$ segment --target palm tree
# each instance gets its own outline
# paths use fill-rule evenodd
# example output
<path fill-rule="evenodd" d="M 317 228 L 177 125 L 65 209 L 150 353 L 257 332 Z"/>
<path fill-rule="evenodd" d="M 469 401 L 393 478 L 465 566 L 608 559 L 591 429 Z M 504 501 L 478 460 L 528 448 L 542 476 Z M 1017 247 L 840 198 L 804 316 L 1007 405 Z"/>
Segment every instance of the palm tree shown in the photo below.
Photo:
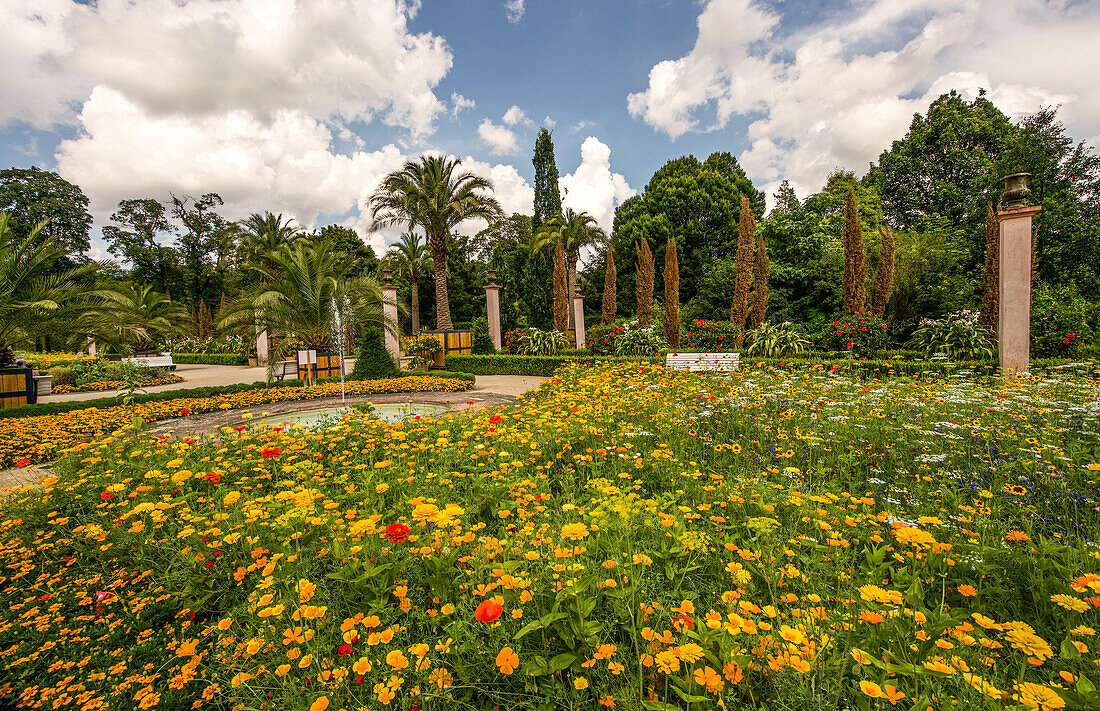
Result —
<path fill-rule="evenodd" d="M 384 322 L 380 284 L 371 276 L 351 276 L 350 265 L 334 247 L 332 240 L 318 239 L 285 245 L 267 257 L 267 264 L 253 264 L 249 268 L 260 277 L 259 282 L 225 307 L 218 327 L 225 329 L 240 329 L 247 326 L 299 337 L 308 349 L 326 350 L 333 345 L 336 310 L 355 323 Z M 274 354 L 272 360 L 273 365 L 282 354 Z"/>
<path fill-rule="evenodd" d="M 563 213 L 548 219 L 532 237 L 531 249 L 534 253 L 545 249 L 554 249 L 558 238 L 561 238 L 565 252 L 567 275 L 567 288 L 570 299 L 576 284 L 576 274 L 580 248 L 607 240 L 606 234 L 598 225 L 594 217 L 585 211 L 577 212 L 570 208 L 566 208 Z M 569 306 L 569 328 L 574 328 L 574 318 L 573 309 Z"/>
<path fill-rule="evenodd" d="M 419 303 L 418 284 L 420 279 L 432 273 L 433 266 L 430 252 L 427 245 L 418 233 L 406 232 L 401 235 L 398 242 L 391 246 L 385 262 L 398 273 L 410 282 L 411 292 L 410 304 L 411 308 L 412 334 L 419 334 Z"/>
<path fill-rule="evenodd" d="M 460 159 L 425 154 L 417 160 L 408 160 L 402 169 L 388 174 L 369 201 L 374 230 L 398 224 L 422 228 L 427 238 L 433 262 L 436 297 L 437 330 L 453 330 L 446 284 L 448 241 L 451 230 L 467 219 L 480 218 L 491 221 L 501 216 L 500 204 L 489 194 L 493 187 L 489 180 L 466 171 L 459 171 Z"/>
<path fill-rule="evenodd" d="M 129 347 L 136 351 L 152 349 L 157 343 L 167 337 L 184 333 L 184 324 L 188 316 L 187 311 L 164 294 L 154 291 L 153 287 L 133 284 L 128 284 L 114 288 L 101 288 L 90 293 L 94 301 L 79 319 L 86 330 L 98 341 L 112 346 L 120 352 Z"/>
<path fill-rule="evenodd" d="M 11 362 L 13 347 L 33 342 L 38 335 L 63 333 L 69 329 L 75 317 L 83 311 L 94 274 L 104 264 L 91 262 L 55 272 L 56 265 L 69 254 L 55 235 L 39 242 L 40 234 L 47 223 L 43 221 L 34 227 L 25 238 L 18 238 L 9 226 L 9 213 L 0 212 L 0 366 Z"/>
<path fill-rule="evenodd" d="M 303 231 L 301 227 L 293 224 L 293 218 L 284 219 L 281 213 L 277 215 L 265 211 L 264 215 L 253 213 L 247 218 L 238 223 L 238 227 L 241 241 L 238 247 L 238 262 L 244 265 L 251 263 L 264 261 L 268 255 L 279 250 L 282 246 L 292 244 Z"/>

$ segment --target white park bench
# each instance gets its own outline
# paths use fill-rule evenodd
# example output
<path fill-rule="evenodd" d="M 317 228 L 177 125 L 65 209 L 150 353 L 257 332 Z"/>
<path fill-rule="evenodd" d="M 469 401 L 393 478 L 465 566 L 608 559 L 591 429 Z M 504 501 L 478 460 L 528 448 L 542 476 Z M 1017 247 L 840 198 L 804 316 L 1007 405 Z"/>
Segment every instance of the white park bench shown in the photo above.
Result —
<path fill-rule="evenodd" d="M 289 376 L 293 379 L 298 378 L 298 366 L 296 360 L 284 360 L 275 362 L 274 377 L 280 381 L 282 381 Z"/>
<path fill-rule="evenodd" d="M 695 353 L 669 353 L 666 358 L 667 367 L 677 369 L 684 369 L 692 371 L 727 370 L 731 371 L 739 369 L 739 353 L 716 352 L 712 353 Z"/>
<path fill-rule="evenodd" d="M 175 365 L 173 361 L 170 353 L 164 353 L 156 356 L 150 356 L 128 357 L 121 358 L 122 362 L 130 363 L 150 368 L 157 367 L 170 369 L 174 369 Z"/>

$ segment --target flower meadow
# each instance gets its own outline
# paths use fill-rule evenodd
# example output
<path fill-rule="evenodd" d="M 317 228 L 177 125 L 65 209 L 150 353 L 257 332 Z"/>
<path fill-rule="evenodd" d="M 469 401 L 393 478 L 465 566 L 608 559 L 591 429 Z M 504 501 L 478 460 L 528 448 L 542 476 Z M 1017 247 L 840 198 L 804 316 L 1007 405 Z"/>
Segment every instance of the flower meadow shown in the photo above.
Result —
<path fill-rule="evenodd" d="M 822 369 L 749 368 L 735 374 L 699 374 L 622 362 L 591 367 L 569 366 L 514 405 L 390 424 L 359 415 L 313 429 L 273 426 L 257 418 L 247 430 L 223 429 L 218 438 L 153 437 L 120 431 L 77 447 L 40 486 L 19 489 L 0 504 L 2 705 L 20 708 L 460 709 L 850 709 L 1097 708 L 1100 673 L 1100 491 L 1100 383 L 1068 374 L 1009 384 L 989 378 L 858 380 Z"/>
<path fill-rule="evenodd" d="M 206 397 L 181 397 L 126 406 L 81 409 L 58 414 L 0 419 L 0 467 L 15 465 L 20 466 L 53 459 L 71 447 L 105 435 L 129 424 L 135 416 L 151 422 L 183 416 L 280 402 L 305 400 L 339 396 L 342 390 L 340 382 L 324 382 L 309 386 L 288 386 L 263 388 Z M 468 389 L 468 383 L 456 379 L 420 376 L 356 381 L 347 381 L 344 387 L 347 395 L 366 395 L 382 393 L 455 392 Z"/>

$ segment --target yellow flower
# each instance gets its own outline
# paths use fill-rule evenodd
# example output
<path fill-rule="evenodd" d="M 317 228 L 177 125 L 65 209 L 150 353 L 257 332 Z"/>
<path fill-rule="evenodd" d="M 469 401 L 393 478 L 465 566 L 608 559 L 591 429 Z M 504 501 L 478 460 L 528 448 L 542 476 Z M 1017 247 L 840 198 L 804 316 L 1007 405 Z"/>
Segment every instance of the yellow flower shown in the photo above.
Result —
<path fill-rule="evenodd" d="M 589 687 L 589 683 L 585 677 L 576 677 L 573 682 L 575 689 L 580 690 L 584 690 Z"/>
<path fill-rule="evenodd" d="M 1084 601 L 1069 595 L 1061 594 L 1056 594 L 1051 596 L 1051 601 L 1067 610 L 1083 613 L 1089 611 L 1089 605 Z"/>
<path fill-rule="evenodd" d="M 389 653 L 386 658 L 386 663 L 394 669 L 399 671 L 408 667 L 409 663 L 407 659 L 400 650 L 394 650 Z"/>
<path fill-rule="evenodd" d="M 1030 708 L 1042 711 L 1050 711 L 1065 708 L 1065 702 L 1057 692 L 1047 687 L 1032 683 L 1025 682 L 1015 684 L 1016 693 L 1012 696 L 1020 703 Z"/>
<path fill-rule="evenodd" d="M 299 579 L 297 587 L 301 604 L 308 603 L 314 595 L 316 587 L 313 583 L 305 579 Z"/>
<path fill-rule="evenodd" d="M 564 538 L 568 538 L 574 540 L 580 540 L 588 536 L 588 527 L 582 523 L 570 523 L 561 527 L 561 534 Z"/>
<path fill-rule="evenodd" d="M 1007 634 L 1007 638 L 1012 647 L 1030 656 L 1040 660 L 1050 659 L 1053 655 L 1052 650 L 1048 643 L 1033 633 L 1023 629 L 1012 629 Z"/>
<path fill-rule="evenodd" d="M 227 507 L 237 502 L 241 497 L 241 493 L 237 491 L 231 491 L 223 497 L 223 502 Z"/>

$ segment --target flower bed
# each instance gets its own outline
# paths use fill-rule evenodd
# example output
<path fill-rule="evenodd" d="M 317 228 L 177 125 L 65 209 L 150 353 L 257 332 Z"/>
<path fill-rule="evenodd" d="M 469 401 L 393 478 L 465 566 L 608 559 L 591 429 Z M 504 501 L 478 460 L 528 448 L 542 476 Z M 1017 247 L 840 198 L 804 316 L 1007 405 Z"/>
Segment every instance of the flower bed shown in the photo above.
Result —
<path fill-rule="evenodd" d="M 124 389 L 129 387 L 129 383 L 125 381 L 93 381 L 80 385 L 60 385 L 52 388 L 53 394 L 59 394 L 83 392 L 93 392 Z M 176 375 L 168 375 L 163 377 L 146 379 L 139 381 L 138 386 L 142 388 L 172 384 L 185 381 L 183 377 Z"/>
<path fill-rule="evenodd" d="M 28 360 L 34 369 L 44 371 L 59 367 L 67 367 L 77 363 L 87 363 L 105 359 L 95 356 L 66 353 L 25 353 L 19 352 L 16 357 Z"/>
<path fill-rule="evenodd" d="M 55 459 L 69 447 L 93 437 L 105 435 L 129 425 L 132 417 L 138 416 L 148 422 L 177 417 L 182 414 L 198 414 L 220 410 L 253 406 L 277 402 L 315 399 L 341 395 L 341 385 L 337 380 L 307 387 L 295 386 L 250 389 L 230 394 L 196 398 L 185 397 L 139 403 L 129 407 L 86 408 L 62 413 L 28 417 L 0 419 L 0 468 L 24 461 L 30 463 Z M 432 392 L 454 392 L 468 389 L 468 383 L 462 380 L 430 377 L 403 377 L 384 380 L 347 381 L 344 387 L 348 395 L 363 395 L 379 393 Z"/>
<path fill-rule="evenodd" d="M 80 447 L 42 488 L 28 487 L 1 504 L 0 547 L 10 563 L 0 630 L 7 679 L 2 704 L 29 706 L 69 697 L 93 707 L 310 709 L 367 708 L 626 708 L 630 709 L 779 708 L 1095 708 L 1100 604 L 1098 385 L 1068 377 L 996 386 L 962 379 L 878 383 L 822 373 L 752 370 L 729 376 L 672 371 L 642 363 L 570 368 L 513 407 L 398 424 L 353 420 L 322 432 L 260 428 L 226 432 L 221 441 L 117 437 Z"/>

